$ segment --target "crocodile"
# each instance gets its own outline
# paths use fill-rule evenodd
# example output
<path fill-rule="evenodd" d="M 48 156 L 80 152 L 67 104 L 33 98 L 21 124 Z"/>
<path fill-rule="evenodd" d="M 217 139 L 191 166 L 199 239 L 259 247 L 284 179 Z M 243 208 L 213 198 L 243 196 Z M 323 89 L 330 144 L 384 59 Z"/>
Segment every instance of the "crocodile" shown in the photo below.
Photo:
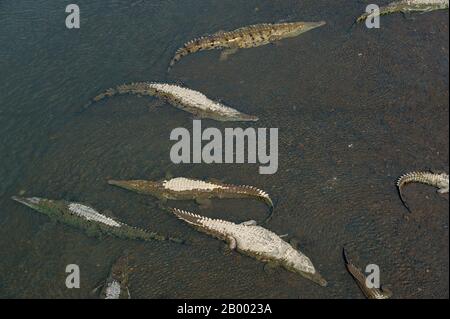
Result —
<path fill-rule="evenodd" d="M 400 198 L 404 206 L 411 212 L 411 211 L 404 198 L 403 194 L 403 190 L 404 186 L 410 183 L 420 183 L 430 185 L 438 188 L 438 193 L 444 194 L 449 192 L 449 175 L 445 173 L 436 173 L 423 171 L 417 172 L 418 171 L 405 174 L 400 177 L 397 182 L 397 186 Z"/>
<path fill-rule="evenodd" d="M 96 96 L 85 106 L 87 107 L 91 104 L 112 96 L 128 94 L 143 96 L 152 96 L 163 100 L 175 107 L 192 114 L 196 117 L 200 118 L 211 119 L 218 121 L 240 121 L 242 122 L 249 121 L 253 122 L 258 121 L 258 117 L 242 113 L 235 109 L 216 101 L 210 99 L 202 93 L 188 88 L 173 84 L 150 82 L 133 82 L 135 83 L 123 84 L 114 88 L 110 88 Z"/>
<path fill-rule="evenodd" d="M 245 255 L 249 256 L 266 263 L 283 267 L 292 272 L 297 273 L 319 285 L 326 286 L 327 282 L 317 271 L 309 258 L 289 244 L 276 234 L 260 226 L 256 225 L 256 221 L 250 221 L 238 224 L 232 222 L 200 216 L 180 209 L 173 208 L 172 211 L 178 218 L 192 225 L 200 231 L 227 242 L 230 250 L 235 250 Z"/>
<path fill-rule="evenodd" d="M 380 7 L 379 14 L 375 13 L 365 13 L 356 19 L 356 23 L 360 22 L 367 19 L 369 17 L 386 15 L 395 13 L 399 13 L 408 14 L 414 12 L 428 12 L 438 10 L 449 9 L 449 0 L 399 0 L 391 3 L 385 6 Z"/>
<path fill-rule="evenodd" d="M 102 299 L 131 299 L 131 295 L 128 286 L 128 277 L 129 271 L 128 260 L 128 256 L 122 256 L 115 262 L 108 277 L 103 285 L 100 295 Z"/>
<path fill-rule="evenodd" d="M 351 262 L 344 247 L 343 252 L 343 256 L 346 267 L 348 271 L 351 275 L 365 296 L 369 299 L 389 299 L 394 294 L 387 288 L 382 287 L 378 288 L 375 287 L 371 288 L 367 287 L 366 282 L 366 277 L 360 269 Z"/>
<path fill-rule="evenodd" d="M 36 211 L 46 215 L 51 219 L 86 231 L 88 235 L 96 236 L 100 236 L 104 234 L 124 239 L 148 241 L 155 240 L 167 240 L 178 243 L 183 243 L 183 240 L 177 238 L 164 236 L 157 233 L 147 231 L 127 225 L 121 222 L 102 214 L 90 207 L 80 203 L 34 197 L 24 198 L 26 197 L 13 196 L 12 199 L 29 207 Z"/>
<path fill-rule="evenodd" d="M 137 180 L 121 181 L 113 180 L 109 180 L 108 183 L 122 188 L 142 194 L 153 196 L 163 201 L 170 200 L 195 200 L 201 204 L 211 198 L 228 199 L 251 198 L 259 200 L 265 203 L 269 209 L 269 215 L 266 219 L 267 222 L 271 217 L 274 209 L 274 204 L 268 193 L 253 186 L 245 185 L 238 185 L 226 184 L 215 181 L 206 181 L 181 177 L 173 178 L 159 181 Z"/>
<path fill-rule="evenodd" d="M 225 32 L 221 31 L 214 34 L 194 39 L 184 44 L 184 46 L 178 49 L 170 62 L 168 72 L 179 61 L 184 57 L 192 53 L 200 51 L 218 49 L 222 50 L 221 59 L 225 59 L 230 55 L 235 53 L 240 49 L 257 47 L 280 41 L 281 39 L 296 37 L 301 34 L 326 24 L 325 20 L 316 22 L 303 22 L 281 23 L 276 24 L 266 23 L 258 24 L 247 26 L 231 31 Z"/>

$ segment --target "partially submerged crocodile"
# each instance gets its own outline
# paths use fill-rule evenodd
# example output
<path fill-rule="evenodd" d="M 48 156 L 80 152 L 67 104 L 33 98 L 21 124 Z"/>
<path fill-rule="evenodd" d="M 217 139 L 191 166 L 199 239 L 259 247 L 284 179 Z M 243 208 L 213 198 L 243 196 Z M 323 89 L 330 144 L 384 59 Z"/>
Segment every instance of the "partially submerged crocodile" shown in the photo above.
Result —
<path fill-rule="evenodd" d="M 392 292 L 389 289 L 380 287 L 380 288 L 373 287 L 371 288 L 367 287 L 366 281 L 366 277 L 360 269 L 352 263 L 347 254 L 347 253 L 344 247 L 343 252 L 343 256 L 346 267 L 348 271 L 351 275 L 365 296 L 369 299 L 388 299 L 392 296 Z"/>
<path fill-rule="evenodd" d="M 290 271 L 297 273 L 306 278 L 322 286 L 326 286 L 327 282 L 317 271 L 309 258 L 293 247 L 276 234 L 260 226 L 257 226 L 255 221 L 251 221 L 238 224 L 232 222 L 204 217 L 178 209 L 172 209 L 173 213 L 179 218 L 192 225 L 200 231 L 208 234 L 228 242 L 230 250 L 236 250 L 241 253 L 249 256 L 261 261 L 281 266 Z"/>
<path fill-rule="evenodd" d="M 111 96 L 129 94 L 143 96 L 152 96 L 166 101 L 170 104 L 199 118 L 213 119 L 219 121 L 257 121 L 258 117 L 242 113 L 221 103 L 212 100 L 200 92 L 173 84 L 158 83 L 150 82 L 137 82 L 135 83 L 125 84 L 109 89 L 93 98 L 92 102 L 97 102 Z"/>
<path fill-rule="evenodd" d="M 276 42 L 286 38 L 292 38 L 315 28 L 325 25 L 323 20 L 318 22 L 300 22 L 271 24 L 267 23 L 252 25 L 240 28 L 233 31 L 225 32 L 218 32 L 212 35 L 201 37 L 190 41 L 184 44 L 184 46 L 177 50 L 175 55 L 170 62 L 169 71 L 179 60 L 188 55 L 200 51 L 217 49 L 226 50 L 222 52 L 221 59 L 225 59 L 228 55 L 233 54 L 239 49 L 257 47 Z"/>
<path fill-rule="evenodd" d="M 149 241 L 154 240 L 168 240 L 179 243 L 183 243 L 183 240 L 176 238 L 168 237 L 152 232 L 148 232 L 144 230 L 130 226 L 106 216 L 100 213 L 88 206 L 79 203 L 69 202 L 62 200 L 53 200 L 35 197 L 26 198 L 15 196 L 12 199 L 29 207 L 59 222 L 85 230 L 90 235 L 99 235 L 106 234 L 125 239 Z"/>
<path fill-rule="evenodd" d="M 128 256 L 122 256 L 115 262 L 108 277 L 103 285 L 100 295 L 101 299 L 131 299 L 131 296 L 128 285 L 128 275 L 130 270 L 128 264 Z"/>
<path fill-rule="evenodd" d="M 404 186 L 410 183 L 420 183 L 430 185 L 438 188 L 438 193 L 443 194 L 449 192 L 449 175 L 445 173 L 421 172 L 412 172 L 403 175 L 398 179 L 397 184 L 399 195 L 402 202 L 406 208 L 410 211 L 410 209 L 405 200 L 403 194 L 403 190 Z"/>
<path fill-rule="evenodd" d="M 273 211 L 274 205 L 272 200 L 269 195 L 264 191 L 255 187 L 246 185 L 234 185 L 217 182 L 192 179 L 180 177 L 159 181 L 137 180 L 122 181 L 112 180 L 108 181 L 109 184 L 142 194 L 153 196 L 161 200 L 195 200 L 201 204 L 206 200 L 211 198 L 228 199 L 252 198 L 264 202 L 269 208 L 270 214 L 266 221 L 270 218 Z"/>
<path fill-rule="evenodd" d="M 449 0 L 399 0 L 391 3 L 385 6 L 380 7 L 379 14 L 380 15 L 386 15 L 396 13 L 401 13 L 406 14 L 414 12 L 428 12 L 437 10 L 448 9 L 449 7 Z M 372 17 L 379 16 L 375 13 L 365 13 L 357 18 L 356 22 L 358 23 L 362 21 L 367 19 L 370 15 Z"/>

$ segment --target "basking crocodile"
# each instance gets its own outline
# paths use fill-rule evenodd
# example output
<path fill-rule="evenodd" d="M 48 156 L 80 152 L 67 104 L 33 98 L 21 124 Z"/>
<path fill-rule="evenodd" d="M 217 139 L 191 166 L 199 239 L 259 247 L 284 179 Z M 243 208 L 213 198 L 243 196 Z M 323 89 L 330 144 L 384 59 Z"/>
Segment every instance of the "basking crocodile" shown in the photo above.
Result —
<path fill-rule="evenodd" d="M 135 83 L 125 84 L 109 89 L 93 98 L 91 102 L 97 102 L 108 97 L 119 95 L 130 94 L 142 96 L 152 96 L 166 101 L 170 104 L 199 118 L 213 119 L 219 121 L 255 121 L 259 120 L 256 116 L 248 115 L 240 112 L 234 109 L 216 101 L 210 99 L 202 93 L 174 84 L 170 84 L 149 82 L 137 82 Z"/>
<path fill-rule="evenodd" d="M 327 282 L 316 270 L 309 258 L 294 248 L 274 233 L 260 226 L 257 226 L 255 221 L 251 221 L 238 224 L 232 222 L 204 217 L 178 209 L 172 209 L 172 212 L 179 218 L 192 225 L 200 231 L 211 235 L 227 242 L 231 250 L 236 250 L 243 254 L 247 255 L 261 261 L 277 265 L 282 266 L 288 270 L 299 274 L 308 279 L 322 286 L 326 286 Z"/>
<path fill-rule="evenodd" d="M 182 177 L 178 177 L 167 180 L 157 181 L 138 180 L 122 181 L 111 180 L 107 183 L 142 194 L 154 196 L 161 200 L 195 200 L 200 203 L 211 198 L 229 199 L 250 198 L 257 199 L 265 203 L 269 208 L 270 214 L 266 221 L 271 217 L 274 206 L 273 202 L 268 194 L 264 191 L 255 187 L 246 185 L 234 185 L 217 182 L 192 179 Z"/>
<path fill-rule="evenodd" d="M 129 271 L 128 260 L 128 256 L 122 256 L 115 262 L 108 277 L 103 285 L 100 295 L 102 299 L 131 299 L 130 292 L 128 286 L 128 277 Z"/>
<path fill-rule="evenodd" d="M 405 207 L 410 211 L 410 209 L 405 200 L 403 194 L 403 190 L 404 186 L 410 183 L 421 183 L 433 186 L 439 188 L 438 192 L 442 194 L 449 192 L 449 175 L 445 173 L 421 172 L 413 172 L 402 175 L 398 180 L 397 185 L 398 189 L 401 200 Z"/>
<path fill-rule="evenodd" d="M 391 3 L 385 6 L 380 7 L 379 15 L 386 15 L 396 13 L 401 13 L 406 14 L 414 12 L 428 12 L 437 10 L 448 9 L 449 7 L 449 0 L 399 0 Z M 375 14 L 366 13 L 358 17 L 356 21 L 357 23 L 367 19 L 370 16 L 375 16 Z"/>
<path fill-rule="evenodd" d="M 292 38 L 315 28 L 325 25 L 325 21 L 317 22 L 300 22 L 271 24 L 267 23 L 252 25 L 240 28 L 233 31 L 225 32 L 219 32 L 212 35 L 201 37 L 190 41 L 184 44 L 182 48 L 178 49 L 170 64 L 168 71 L 180 60 L 187 55 L 200 51 L 217 49 L 226 50 L 222 52 L 221 59 L 225 59 L 228 55 L 233 54 L 239 49 L 257 47 L 276 42 L 286 38 Z"/>
<path fill-rule="evenodd" d="M 343 251 L 343 255 L 345 264 L 348 271 L 352 276 L 355 281 L 365 296 L 369 299 L 388 299 L 392 296 L 392 292 L 386 288 L 371 288 L 367 287 L 366 282 L 366 277 L 360 269 L 353 264 L 349 258 L 344 247 Z"/>
<path fill-rule="evenodd" d="M 179 243 L 183 243 L 183 240 L 171 237 L 167 237 L 156 233 L 146 231 L 138 228 L 132 227 L 101 214 L 92 208 L 79 203 L 69 202 L 62 200 L 53 200 L 35 197 L 27 198 L 15 196 L 12 199 L 48 216 L 52 219 L 84 230 L 90 235 L 99 235 L 106 234 L 125 239 L 149 241 L 154 240 L 168 240 Z"/>

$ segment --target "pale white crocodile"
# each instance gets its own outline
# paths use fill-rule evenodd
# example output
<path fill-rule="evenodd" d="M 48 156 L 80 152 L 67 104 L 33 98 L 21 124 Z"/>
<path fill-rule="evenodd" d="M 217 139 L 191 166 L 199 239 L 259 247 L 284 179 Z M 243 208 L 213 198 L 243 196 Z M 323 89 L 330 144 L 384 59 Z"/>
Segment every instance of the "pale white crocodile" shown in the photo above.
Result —
<path fill-rule="evenodd" d="M 257 226 L 255 221 L 251 221 L 238 224 L 232 222 L 221 220 L 208 218 L 178 209 L 171 209 L 176 216 L 197 228 L 198 230 L 228 242 L 230 249 L 235 250 L 264 262 L 270 263 L 282 266 L 288 270 L 299 274 L 308 279 L 322 286 L 326 286 L 327 282 L 317 271 L 309 258 L 299 251 L 295 249 L 278 235 L 260 226 Z"/>
<path fill-rule="evenodd" d="M 151 96 L 159 98 L 166 101 L 170 104 L 182 110 L 190 113 L 197 117 L 211 119 L 219 121 L 255 121 L 259 120 L 256 116 L 248 115 L 240 112 L 235 109 L 216 101 L 210 99 L 202 93 L 188 88 L 173 84 L 146 82 L 137 82 L 135 83 L 125 84 L 109 89 L 93 98 L 92 102 L 96 102 L 106 98 L 118 95 L 130 94 L 142 96 Z"/>

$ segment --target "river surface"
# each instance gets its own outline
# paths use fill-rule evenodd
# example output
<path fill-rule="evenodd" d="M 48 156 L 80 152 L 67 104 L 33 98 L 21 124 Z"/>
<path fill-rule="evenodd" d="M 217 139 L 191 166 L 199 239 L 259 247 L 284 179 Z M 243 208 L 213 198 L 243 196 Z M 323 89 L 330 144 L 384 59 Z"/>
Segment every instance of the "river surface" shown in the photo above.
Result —
<path fill-rule="evenodd" d="M 341 252 L 344 244 L 360 268 L 373 263 L 380 267 L 382 282 L 394 291 L 394 298 L 449 298 L 449 195 L 438 195 L 432 187 L 411 184 L 404 193 L 413 212 L 409 214 L 401 204 L 394 184 L 398 176 L 412 170 L 432 169 L 449 171 L 449 43 L 448 10 L 404 17 L 399 14 L 381 18 L 381 29 L 368 29 L 363 25 L 350 28 L 354 18 L 365 10 L 366 1 L 330 0 L 152 0 L 76 1 L 81 10 L 81 29 L 72 31 L 65 27 L 65 6 L 73 1 L 25 0 L 0 0 L 0 298 L 96 298 L 92 290 L 106 278 L 115 259 L 125 254 L 130 254 L 130 291 L 133 298 L 364 298 L 344 267 Z M 283 269 L 274 269 L 241 254 L 226 252 L 224 243 L 201 233 L 162 210 L 156 200 L 107 185 L 107 179 L 163 179 L 166 175 L 218 179 L 229 183 L 255 185 L 267 191 L 278 201 L 274 216 L 266 227 L 299 242 L 299 246 L 329 283 L 326 289 Z M 258 164 L 173 164 L 170 159 L 170 131 L 177 127 L 192 128 L 192 116 L 152 98 L 122 96 L 84 108 L 89 99 L 109 87 L 132 81 L 159 81 L 181 83 L 247 113 L 258 115 L 261 121 L 247 125 L 203 120 L 203 127 L 256 127 L 279 128 L 279 169 L 275 175 L 258 175 Z M 59 224 L 9 199 L 17 194 L 82 202 L 131 225 L 187 239 L 188 246 L 162 242 L 142 243 L 106 237 L 88 237 L 83 231 Z M 188 40 L 209 33 L 264 22 L 327 20 L 327 25 L 281 43 L 241 51 L 220 62 L 218 52 L 203 52 L 185 57 L 167 74 L 168 63 L 176 49 Z M 262 203 L 246 200 L 217 200 L 208 208 L 200 208 L 193 202 L 168 202 L 174 206 L 233 221 L 260 220 L 268 213 Z M 67 264 L 78 264 L 81 272 L 81 289 L 65 288 Z"/>

